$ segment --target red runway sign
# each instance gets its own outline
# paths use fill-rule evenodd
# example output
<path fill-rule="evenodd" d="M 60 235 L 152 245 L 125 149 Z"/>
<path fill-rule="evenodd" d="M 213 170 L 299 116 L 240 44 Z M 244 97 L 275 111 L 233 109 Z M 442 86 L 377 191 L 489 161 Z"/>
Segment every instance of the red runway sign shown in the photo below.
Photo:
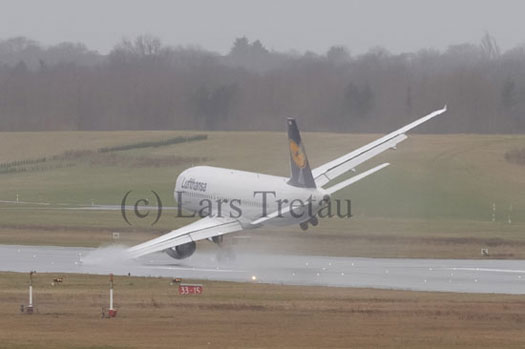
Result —
<path fill-rule="evenodd" d="M 202 294 L 203 290 L 203 286 L 200 284 L 180 284 L 178 289 L 180 295 L 198 294 Z"/>

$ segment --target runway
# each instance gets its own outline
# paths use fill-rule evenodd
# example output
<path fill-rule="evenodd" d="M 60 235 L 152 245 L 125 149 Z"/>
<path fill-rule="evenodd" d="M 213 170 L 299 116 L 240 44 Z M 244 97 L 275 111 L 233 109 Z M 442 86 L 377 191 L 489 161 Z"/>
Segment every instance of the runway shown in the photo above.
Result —
<path fill-rule="evenodd" d="M 38 272 L 106 274 L 160 277 L 176 277 L 207 280 L 216 280 L 242 282 L 256 282 L 293 285 L 314 285 L 323 286 L 457 292 L 468 293 L 486 293 L 525 294 L 525 260 L 458 260 L 436 259 L 360 258 L 343 257 L 278 255 L 237 253 L 233 260 L 219 262 L 215 252 L 196 252 L 191 258 L 180 261 L 174 260 L 162 252 L 131 261 L 122 257 L 124 248 L 120 247 L 92 248 L 37 246 L 0 245 L 0 271 L 27 272 L 34 270 Z"/>

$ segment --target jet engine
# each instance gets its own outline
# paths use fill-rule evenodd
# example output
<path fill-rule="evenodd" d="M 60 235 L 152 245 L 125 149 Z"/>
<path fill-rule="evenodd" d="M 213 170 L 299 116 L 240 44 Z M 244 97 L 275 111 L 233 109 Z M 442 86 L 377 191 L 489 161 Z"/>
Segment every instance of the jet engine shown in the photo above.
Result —
<path fill-rule="evenodd" d="M 196 243 L 193 241 L 178 246 L 167 249 L 166 252 L 169 256 L 175 259 L 182 259 L 190 257 L 195 251 L 196 249 Z"/>

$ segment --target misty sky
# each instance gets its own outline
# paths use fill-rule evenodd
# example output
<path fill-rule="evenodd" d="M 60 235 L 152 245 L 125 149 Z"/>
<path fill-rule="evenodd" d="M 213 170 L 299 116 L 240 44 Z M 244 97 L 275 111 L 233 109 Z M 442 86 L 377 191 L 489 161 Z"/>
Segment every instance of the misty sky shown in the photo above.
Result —
<path fill-rule="evenodd" d="M 260 39 L 266 47 L 280 51 L 297 50 L 301 52 L 309 50 L 321 53 L 334 44 L 347 46 L 352 53 L 362 53 L 375 46 L 382 46 L 395 53 L 410 51 L 431 47 L 444 50 L 448 45 L 466 42 L 478 43 L 484 33 L 488 32 L 494 36 L 504 51 L 525 42 L 525 2 L 514 0 L 497 1 L 463 0 L 444 0 L 436 1 L 413 0 L 381 1 L 377 0 L 347 1 L 331 0 L 326 1 L 276 0 L 255 1 L 245 0 L 193 0 L 183 1 L 93 0 L 87 1 L 65 0 L 20 0 L 12 1 L 0 0 L 0 39 L 16 36 L 27 36 L 48 45 L 64 41 L 82 42 L 92 48 L 106 54 L 114 44 L 123 37 L 129 38 L 146 33 L 160 37 L 164 43 L 171 45 L 184 45 L 195 44 L 207 49 L 224 53 L 229 51 L 235 37 L 246 36 L 251 40 Z"/>

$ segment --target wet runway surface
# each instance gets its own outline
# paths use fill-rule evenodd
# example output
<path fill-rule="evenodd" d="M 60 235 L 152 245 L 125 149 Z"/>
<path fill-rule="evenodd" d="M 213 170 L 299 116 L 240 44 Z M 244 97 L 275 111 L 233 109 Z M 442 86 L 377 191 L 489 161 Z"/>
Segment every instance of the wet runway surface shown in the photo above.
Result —
<path fill-rule="evenodd" d="M 124 248 L 114 247 L 98 248 L 0 245 L 0 271 L 27 272 L 33 270 L 41 272 L 105 274 L 112 273 L 119 275 L 176 277 L 196 279 L 247 282 L 258 282 L 293 285 L 306 285 L 435 291 L 465 292 L 470 293 L 492 293 L 525 294 L 525 261 L 517 260 L 471 260 L 368 258 L 281 255 L 237 253 L 235 257 L 229 256 L 218 258 L 216 253 L 197 251 L 191 258 L 180 261 L 171 258 L 163 253 L 154 254 L 135 260 L 128 260 L 123 257 Z"/>

